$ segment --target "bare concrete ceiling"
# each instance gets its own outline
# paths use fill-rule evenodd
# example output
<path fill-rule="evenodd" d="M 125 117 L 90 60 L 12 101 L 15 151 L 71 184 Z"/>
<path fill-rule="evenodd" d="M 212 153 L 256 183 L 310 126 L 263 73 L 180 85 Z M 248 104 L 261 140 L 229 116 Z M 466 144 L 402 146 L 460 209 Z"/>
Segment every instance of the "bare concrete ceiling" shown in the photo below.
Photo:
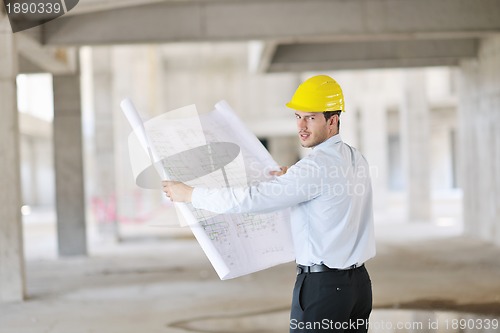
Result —
<path fill-rule="evenodd" d="M 39 34 L 41 43 L 50 46 L 69 46 L 150 43 L 241 41 L 261 41 L 262 47 L 253 56 L 257 57 L 258 67 L 263 72 L 323 70 L 347 69 L 456 65 L 462 59 L 476 56 L 480 39 L 500 32 L 500 0 L 268 0 L 207 0 L 203 1 L 175 0 L 81 0 L 71 14 L 45 24 Z"/>

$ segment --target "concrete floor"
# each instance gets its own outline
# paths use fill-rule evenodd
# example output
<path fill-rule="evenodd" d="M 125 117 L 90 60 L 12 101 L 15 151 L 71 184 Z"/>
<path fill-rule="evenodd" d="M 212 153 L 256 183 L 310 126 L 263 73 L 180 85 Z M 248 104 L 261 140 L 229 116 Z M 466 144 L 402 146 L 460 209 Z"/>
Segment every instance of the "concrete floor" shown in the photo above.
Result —
<path fill-rule="evenodd" d="M 197 243 L 182 229 L 166 227 L 159 233 L 127 238 L 119 244 L 90 237 L 91 253 L 90 257 L 55 259 L 52 218 L 50 216 L 25 223 L 28 299 L 21 303 L 0 304 L 0 333 L 77 333 L 104 332 L 108 333 L 171 332 L 286 332 L 288 328 L 288 313 L 295 274 L 294 264 L 286 264 L 230 281 L 220 281 Z M 377 232 L 378 256 L 367 264 L 373 282 L 375 310 L 372 317 L 372 332 L 459 332 L 443 326 L 452 318 L 474 318 L 481 321 L 500 317 L 500 248 L 461 235 L 461 226 L 457 217 L 438 213 L 432 223 L 422 224 L 401 223 L 395 215 L 378 217 Z M 383 326 L 388 323 L 423 323 L 423 328 L 400 330 Z M 440 330 L 424 330 L 433 321 L 440 321 Z M 470 332 L 496 332 L 500 330 L 470 330 Z"/>

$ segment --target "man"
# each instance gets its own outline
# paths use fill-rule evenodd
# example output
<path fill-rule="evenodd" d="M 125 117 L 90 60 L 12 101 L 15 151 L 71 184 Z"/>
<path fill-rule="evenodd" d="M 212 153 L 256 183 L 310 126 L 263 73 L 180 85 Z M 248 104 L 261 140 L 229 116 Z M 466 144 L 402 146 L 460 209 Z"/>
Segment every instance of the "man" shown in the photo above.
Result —
<path fill-rule="evenodd" d="M 373 226 L 372 195 L 368 164 L 363 156 L 353 148 L 342 142 L 339 132 L 340 126 L 340 113 L 345 110 L 342 90 L 336 81 L 325 75 L 319 75 L 310 78 L 300 85 L 287 106 L 295 110 L 299 138 L 302 146 L 313 149 L 308 155 L 289 168 L 274 173 L 279 176 L 271 181 L 244 188 L 194 188 L 178 182 L 163 181 L 163 190 L 172 201 L 192 202 L 193 207 L 221 213 L 259 212 L 291 207 L 291 226 L 297 265 L 297 279 L 294 287 L 290 323 L 290 332 L 367 332 L 368 320 L 372 307 L 372 297 L 371 282 L 364 263 L 375 255 L 375 246 Z"/>

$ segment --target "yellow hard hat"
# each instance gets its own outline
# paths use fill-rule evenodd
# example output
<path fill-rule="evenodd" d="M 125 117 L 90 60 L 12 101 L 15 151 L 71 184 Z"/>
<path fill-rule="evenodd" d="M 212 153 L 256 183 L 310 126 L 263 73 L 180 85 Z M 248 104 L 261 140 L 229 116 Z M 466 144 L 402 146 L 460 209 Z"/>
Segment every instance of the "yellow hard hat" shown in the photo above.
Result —
<path fill-rule="evenodd" d="M 310 78 L 303 82 L 296 90 L 290 102 L 287 103 L 286 106 L 297 111 L 312 112 L 339 111 L 345 111 L 344 104 L 344 99 L 342 90 L 339 84 L 332 78 L 326 75 L 318 75 Z"/>

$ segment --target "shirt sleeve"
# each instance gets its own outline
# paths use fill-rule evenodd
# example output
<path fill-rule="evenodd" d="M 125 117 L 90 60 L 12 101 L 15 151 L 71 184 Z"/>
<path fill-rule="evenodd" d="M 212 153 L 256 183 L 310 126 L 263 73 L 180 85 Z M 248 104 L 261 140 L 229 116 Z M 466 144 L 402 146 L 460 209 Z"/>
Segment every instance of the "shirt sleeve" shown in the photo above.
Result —
<path fill-rule="evenodd" d="M 321 175 L 319 166 L 315 161 L 305 158 L 300 161 L 288 169 L 287 173 L 268 182 L 262 182 L 256 185 L 244 187 L 210 188 L 196 187 L 192 194 L 192 203 L 195 208 L 202 209 L 218 213 L 249 213 L 271 211 L 289 207 L 313 199 L 321 194 L 323 181 Z"/>

